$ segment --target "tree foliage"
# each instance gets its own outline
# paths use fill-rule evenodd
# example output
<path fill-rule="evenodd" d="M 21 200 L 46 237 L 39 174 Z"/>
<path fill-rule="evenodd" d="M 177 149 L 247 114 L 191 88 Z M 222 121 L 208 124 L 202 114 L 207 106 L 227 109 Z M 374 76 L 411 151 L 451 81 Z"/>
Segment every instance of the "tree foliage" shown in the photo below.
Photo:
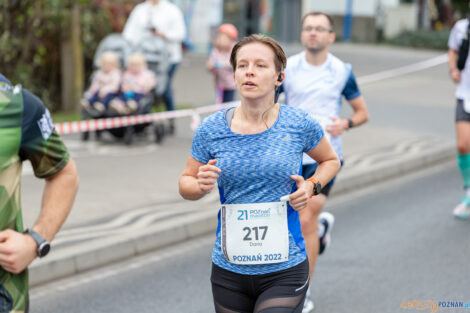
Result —
<path fill-rule="evenodd" d="M 71 27 L 69 21 L 71 6 L 79 4 L 81 15 L 81 36 L 85 65 L 85 77 L 89 77 L 92 69 L 92 61 L 94 53 L 101 39 L 111 32 L 120 32 L 129 13 L 137 1 L 111 0 L 9 0 L 0 2 L 0 71 L 14 83 L 19 83 L 37 95 L 52 109 L 60 109 L 61 89 L 61 47 Z"/>
<path fill-rule="evenodd" d="M 460 13 L 460 15 L 465 16 L 469 11 L 469 2 L 464 0 L 452 0 L 452 4 L 454 11 L 456 11 Z"/>

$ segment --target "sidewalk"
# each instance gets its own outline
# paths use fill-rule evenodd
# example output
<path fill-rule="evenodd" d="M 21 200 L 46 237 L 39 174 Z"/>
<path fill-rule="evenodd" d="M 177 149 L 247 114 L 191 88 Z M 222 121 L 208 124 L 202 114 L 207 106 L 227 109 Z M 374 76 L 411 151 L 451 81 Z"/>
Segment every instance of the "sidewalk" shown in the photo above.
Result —
<path fill-rule="evenodd" d="M 69 136 L 64 138 L 80 170 L 81 185 L 78 197 L 69 219 L 53 242 L 53 249 L 45 259 L 35 260 L 30 268 L 30 284 L 34 286 L 63 277 L 71 275 L 206 234 L 215 232 L 217 225 L 218 195 L 217 190 L 197 202 L 185 201 L 178 194 L 177 181 L 187 159 L 192 136 L 189 126 L 190 120 L 184 117 L 178 120 L 176 137 L 169 137 L 159 146 L 147 141 L 128 147 L 116 143 L 96 142 L 81 143 L 77 136 Z M 399 128 L 389 128 L 371 123 L 344 134 L 344 164 L 333 189 L 331 197 L 368 186 L 455 158 L 455 142 L 435 135 Z M 212 104 L 214 95 L 200 90 L 212 90 L 212 78 L 204 69 L 205 56 L 193 54 L 179 70 L 174 83 L 187 86 L 186 95 L 176 95 L 181 104 L 203 105 Z M 37 207 L 41 193 L 37 186 L 42 182 L 27 175 L 23 180 L 23 193 L 29 196 L 23 199 L 23 207 Z M 31 224 L 38 212 L 24 209 L 25 225 Z M 351 50 L 349 46 L 338 45 L 336 49 Z M 434 52 L 423 52 L 424 56 L 435 56 Z M 367 69 L 364 74 L 373 73 Z M 108 170 L 100 172 L 104 167 Z"/>

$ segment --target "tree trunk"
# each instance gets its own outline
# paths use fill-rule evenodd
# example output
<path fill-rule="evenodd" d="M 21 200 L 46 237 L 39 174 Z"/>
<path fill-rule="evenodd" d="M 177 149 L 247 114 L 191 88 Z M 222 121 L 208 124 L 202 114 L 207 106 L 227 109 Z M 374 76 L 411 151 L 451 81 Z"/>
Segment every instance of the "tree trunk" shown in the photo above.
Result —
<path fill-rule="evenodd" d="M 82 45 L 81 40 L 80 9 L 78 4 L 74 4 L 70 10 L 70 23 L 65 23 L 65 26 L 62 32 L 61 51 L 61 85 L 62 89 L 61 96 L 62 101 L 61 110 L 71 112 L 73 111 L 78 112 L 80 108 L 80 99 L 82 95 L 84 86 L 84 67 Z"/>

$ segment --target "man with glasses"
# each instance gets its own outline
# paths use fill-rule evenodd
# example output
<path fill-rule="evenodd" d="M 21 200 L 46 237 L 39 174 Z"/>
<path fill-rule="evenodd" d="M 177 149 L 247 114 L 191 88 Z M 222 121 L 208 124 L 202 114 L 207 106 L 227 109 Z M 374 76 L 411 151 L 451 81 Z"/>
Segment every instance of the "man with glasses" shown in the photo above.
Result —
<path fill-rule="evenodd" d="M 301 41 L 304 48 L 304 51 L 289 58 L 285 72 L 285 80 L 279 91 L 285 93 L 286 104 L 306 110 L 321 124 L 325 131 L 325 135 L 329 140 L 343 165 L 341 132 L 365 123 L 369 117 L 366 104 L 359 90 L 350 65 L 343 62 L 329 52 L 328 48 L 335 40 L 332 17 L 320 12 L 312 12 L 305 15 L 302 19 Z M 299 213 L 309 261 L 310 278 L 312 276 L 317 255 L 322 253 L 328 244 L 331 230 L 334 222 L 334 216 L 327 212 L 320 213 L 335 180 L 334 178 L 323 188 L 320 194 L 311 198 L 306 209 Z M 304 154 L 302 175 L 307 178 L 312 176 L 316 170 L 318 165 L 315 161 Z M 348 118 L 339 118 L 342 96 L 344 96 L 354 111 L 353 115 Z M 315 308 L 308 291 L 303 312 L 311 312 Z"/>

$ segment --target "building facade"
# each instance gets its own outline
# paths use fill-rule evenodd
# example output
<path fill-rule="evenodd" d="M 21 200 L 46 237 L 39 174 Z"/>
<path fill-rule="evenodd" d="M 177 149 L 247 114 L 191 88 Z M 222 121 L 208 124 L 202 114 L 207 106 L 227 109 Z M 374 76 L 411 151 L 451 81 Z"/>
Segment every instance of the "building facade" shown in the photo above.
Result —
<path fill-rule="evenodd" d="M 218 25 L 222 23 L 231 23 L 236 26 L 241 37 L 254 33 L 264 33 L 283 43 L 299 42 L 300 25 L 301 17 L 306 13 L 312 11 L 320 11 L 330 14 L 333 18 L 335 25 L 335 31 L 341 40 L 343 36 L 345 16 L 348 12 L 348 2 L 352 4 L 350 12 L 352 17 L 350 27 L 351 39 L 355 41 L 372 42 L 382 38 L 391 38 L 406 30 L 416 30 L 418 21 L 418 2 L 423 0 L 416 0 L 412 3 L 405 3 L 401 0 L 260 0 L 172 0 L 183 10 L 188 28 L 188 37 L 186 41 L 197 51 L 208 51 Z"/>

